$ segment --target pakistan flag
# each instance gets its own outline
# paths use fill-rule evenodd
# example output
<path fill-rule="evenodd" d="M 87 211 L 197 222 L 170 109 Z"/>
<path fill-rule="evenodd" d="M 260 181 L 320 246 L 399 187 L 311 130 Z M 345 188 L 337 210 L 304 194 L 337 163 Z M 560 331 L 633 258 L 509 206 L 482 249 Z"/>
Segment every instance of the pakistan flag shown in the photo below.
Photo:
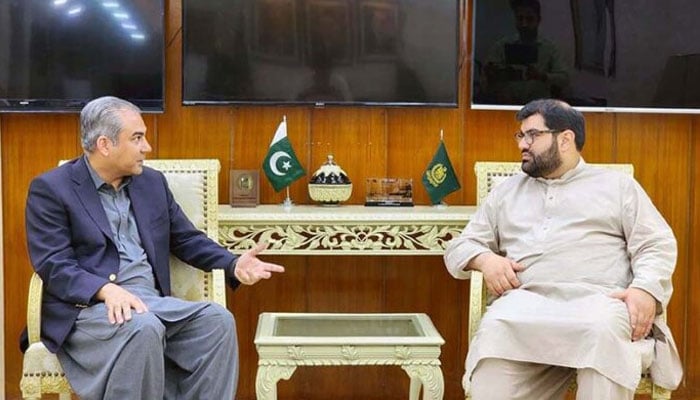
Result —
<path fill-rule="evenodd" d="M 461 188 L 460 183 L 458 182 L 456 174 L 449 158 L 443 141 L 441 140 L 438 148 L 433 158 L 427 167 L 423 175 L 422 182 L 426 189 L 433 204 L 439 204 L 445 196 Z"/>
<path fill-rule="evenodd" d="M 262 166 L 265 174 L 277 193 L 282 189 L 290 185 L 292 182 L 305 175 L 305 172 L 292 149 L 291 144 L 287 136 L 286 117 L 278 127 L 273 138 L 269 149 Z"/>

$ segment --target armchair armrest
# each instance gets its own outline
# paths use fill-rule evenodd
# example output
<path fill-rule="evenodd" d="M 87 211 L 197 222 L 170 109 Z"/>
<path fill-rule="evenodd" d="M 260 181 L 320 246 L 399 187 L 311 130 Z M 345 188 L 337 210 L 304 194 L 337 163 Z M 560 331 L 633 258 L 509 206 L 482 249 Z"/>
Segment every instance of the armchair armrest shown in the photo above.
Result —
<path fill-rule="evenodd" d="M 41 328 L 41 307 L 43 291 L 43 283 L 38 274 L 33 273 L 30 282 L 27 309 L 27 329 L 29 344 L 40 342 Z"/>
<path fill-rule="evenodd" d="M 218 269 L 211 272 L 212 276 L 212 290 L 211 301 L 215 302 L 219 304 L 225 308 L 227 307 L 226 300 L 226 279 L 224 270 Z"/>

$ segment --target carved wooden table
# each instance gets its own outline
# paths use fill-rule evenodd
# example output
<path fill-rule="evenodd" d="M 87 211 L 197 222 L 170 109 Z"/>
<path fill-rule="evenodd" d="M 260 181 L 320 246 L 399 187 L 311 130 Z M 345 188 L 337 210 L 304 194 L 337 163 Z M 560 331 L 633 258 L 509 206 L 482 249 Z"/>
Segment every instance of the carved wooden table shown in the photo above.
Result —
<path fill-rule="evenodd" d="M 233 252 L 240 253 L 250 248 L 259 240 L 266 240 L 270 244 L 264 254 L 309 255 L 313 254 L 330 255 L 442 255 L 447 242 L 460 233 L 475 210 L 475 206 L 452 206 L 440 208 L 430 206 L 400 207 L 368 207 L 356 205 L 329 207 L 310 205 L 295 205 L 288 211 L 279 205 L 261 205 L 254 208 L 233 208 L 227 205 L 219 205 L 219 242 Z"/>
<path fill-rule="evenodd" d="M 421 206 L 403 208 L 350 205 L 327 207 L 312 205 L 296 205 L 288 210 L 278 205 L 262 205 L 252 208 L 233 208 L 227 205 L 219 205 L 219 242 L 234 253 L 242 253 L 262 239 L 270 243 L 264 254 L 293 255 L 423 255 L 441 256 L 448 242 L 461 233 L 475 210 L 475 206 L 451 206 L 444 208 Z M 411 378 L 411 400 L 417 400 L 420 389 L 424 387 L 424 399 L 443 399 L 444 383 L 439 361 L 440 345 L 444 342 L 425 314 L 408 314 L 424 332 L 431 332 L 426 336 L 409 337 L 380 335 L 358 338 L 350 335 L 355 323 L 372 325 L 369 321 L 338 325 L 346 331 L 335 331 L 339 335 L 328 337 L 308 337 L 306 325 L 304 335 L 277 337 L 271 332 L 273 314 L 262 313 L 260 319 L 255 341 L 259 356 L 256 390 L 258 400 L 276 399 L 277 391 L 276 385 L 280 378 L 289 379 L 298 365 L 400 365 Z M 392 314 L 375 314 L 373 318 L 389 319 Z M 301 313 L 298 318 L 306 318 L 315 314 Z M 316 320 L 320 327 L 324 322 Z"/>
<path fill-rule="evenodd" d="M 410 378 L 410 400 L 418 400 L 422 386 L 424 400 L 442 400 L 444 392 L 444 380 L 440 366 L 439 355 L 444 341 L 426 314 L 415 313 L 393 314 L 273 313 L 261 313 L 254 342 L 259 356 L 256 384 L 256 395 L 258 400 L 277 400 L 277 382 L 281 379 L 289 379 L 298 366 L 379 365 L 397 365 L 404 369 Z"/>

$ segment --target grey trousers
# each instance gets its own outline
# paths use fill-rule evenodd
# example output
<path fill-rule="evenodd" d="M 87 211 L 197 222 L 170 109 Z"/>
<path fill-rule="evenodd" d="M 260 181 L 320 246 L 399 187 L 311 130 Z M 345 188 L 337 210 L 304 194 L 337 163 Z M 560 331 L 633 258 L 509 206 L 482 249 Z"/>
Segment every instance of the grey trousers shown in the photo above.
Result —
<path fill-rule="evenodd" d="M 570 385 L 572 377 L 576 373 L 577 387 L 576 400 L 632 400 L 634 396 L 634 390 L 630 390 L 610 380 L 593 369 L 587 368 L 577 370 L 570 368 L 492 358 L 480 360 L 473 373 L 471 383 L 471 395 L 473 400 L 559 400 L 563 399 Z"/>
<path fill-rule="evenodd" d="M 173 321 L 162 319 L 154 313 L 134 314 L 132 320 L 109 329 L 75 329 L 57 355 L 73 388 L 82 400 L 99 399 L 219 399 L 226 400 L 234 398 L 238 379 L 238 354 L 235 323 L 232 314 L 226 309 L 215 303 L 191 303 L 195 306 L 184 318 Z"/>

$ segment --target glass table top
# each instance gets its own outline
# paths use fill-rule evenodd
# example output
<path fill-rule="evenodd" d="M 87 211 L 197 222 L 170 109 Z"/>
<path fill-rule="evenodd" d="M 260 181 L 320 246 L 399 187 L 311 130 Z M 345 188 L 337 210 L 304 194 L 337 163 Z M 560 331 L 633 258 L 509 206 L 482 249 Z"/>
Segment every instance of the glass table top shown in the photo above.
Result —
<path fill-rule="evenodd" d="M 389 336 L 420 336 L 419 328 L 414 320 L 410 318 L 384 319 L 375 319 L 345 318 L 341 317 L 333 318 L 290 318 L 282 317 L 277 319 L 274 330 L 274 336 Z"/>

